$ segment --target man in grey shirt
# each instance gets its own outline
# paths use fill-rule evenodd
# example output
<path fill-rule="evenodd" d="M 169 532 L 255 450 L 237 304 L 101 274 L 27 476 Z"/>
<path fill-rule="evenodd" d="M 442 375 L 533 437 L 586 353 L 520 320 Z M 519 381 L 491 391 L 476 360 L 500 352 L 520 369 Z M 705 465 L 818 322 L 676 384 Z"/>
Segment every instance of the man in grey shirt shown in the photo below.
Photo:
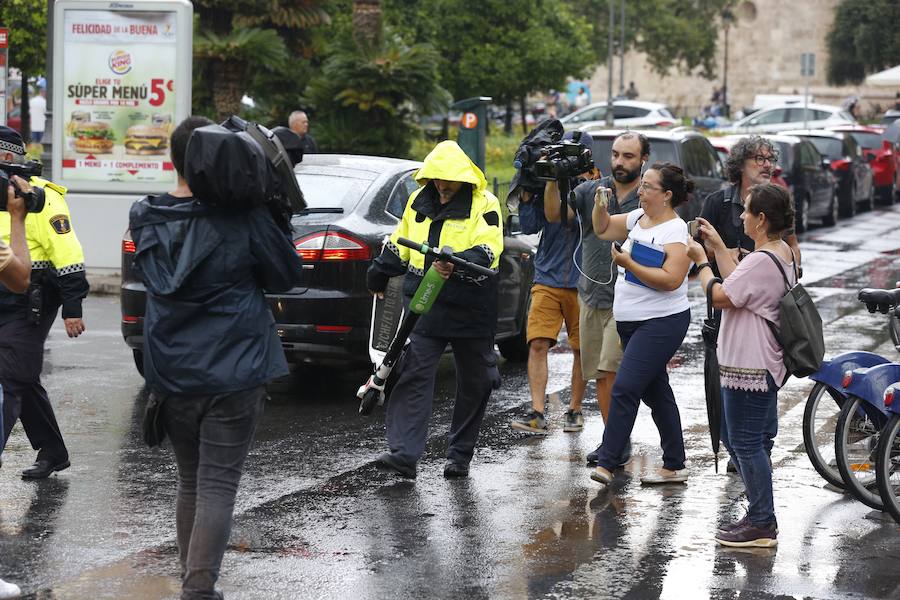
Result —
<path fill-rule="evenodd" d="M 568 209 L 570 219 L 578 218 L 581 225 L 581 260 L 577 262 L 582 272 L 578 285 L 580 313 L 579 317 L 582 371 L 585 381 L 595 379 L 599 406 L 605 424 L 607 419 L 615 375 L 622 357 L 622 351 L 612 311 L 616 271 L 612 263 L 610 242 L 599 239 L 593 232 L 591 217 L 598 188 L 610 189 L 609 214 L 626 213 L 639 207 L 638 190 L 643 163 L 649 158 L 650 147 L 647 138 L 640 133 L 624 132 L 614 139 L 611 152 L 612 174 L 599 180 L 586 181 L 574 189 L 574 201 Z M 557 223 L 562 215 L 557 182 L 547 182 L 545 189 L 545 214 L 548 221 Z M 597 450 L 586 455 L 588 464 L 596 464 Z M 630 444 L 621 458 L 623 465 L 630 457 Z"/>

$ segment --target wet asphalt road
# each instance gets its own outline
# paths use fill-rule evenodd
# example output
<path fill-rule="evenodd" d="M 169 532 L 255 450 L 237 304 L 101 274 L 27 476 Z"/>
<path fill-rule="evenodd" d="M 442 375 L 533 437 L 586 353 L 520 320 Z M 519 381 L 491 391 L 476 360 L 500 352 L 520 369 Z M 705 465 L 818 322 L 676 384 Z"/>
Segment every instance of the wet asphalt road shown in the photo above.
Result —
<path fill-rule="evenodd" d="M 793 379 L 779 395 L 780 429 L 773 454 L 775 499 L 780 528 L 778 550 L 727 550 L 712 542 L 717 523 L 743 514 L 742 486 L 735 476 L 714 472 L 706 425 L 699 326 L 704 310 L 698 287 L 691 286 L 694 320 L 682 349 L 672 361 L 670 375 L 681 410 L 691 474 L 688 485 L 642 488 L 637 476 L 661 462 L 657 435 L 646 407 L 641 411 L 634 434 L 635 458 L 608 490 L 589 480 L 582 457 L 600 441 L 603 426 L 595 402 L 585 402 L 587 425 L 581 434 L 562 434 L 560 418 L 567 402 L 571 352 L 563 342 L 551 353 L 551 436 L 531 437 L 508 428 L 528 397 L 523 365 L 502 364 L 503 387 L 493 395 L 469 480 L 447 481 L 440 475 L 453 385 L 453 364 L 443 361 L 430 443 L 414 482 L 382 474 L 368 462 L 384 449 L 382 411 L 369 419 L 357 417 L 354 392 L 367 373 L 302 369 L 270 386 L 271 398 L 244 472 L 230 548 L 225 557 L 221 586 L 229 598 L 265 599 L 322 598 L 455 598 L 900 599 L 900 526 L 872 518 L 864 505 L 825 488 L 803 452 L 800 424 L 810 381 Z M 43 482 L 24 482 L 17 474 L 35 458 L 20 427 L 13 432 L 0 471 L 0 577 L 19 583 L 31 598 L 113 598 L 154 599 L 178 597 L 178 569 L 174 533 L 175 471 L 169 448 L 147 450 L 139 439 L 143 384 L 120 337 L 118 299 L 98 296 L 85 303 L 86 336 L 69 341 L 58 324 L 48 343 L 44 377 L 71 452 L 72 468 Z M 825 322 L 829 356 L 852 349 L 875 349 L 894 357 L 882 316 L 871 316 L 854 300 L 858 287 L 891 287 L 900 276 L 900 207 L 864 214 L 837 228 L 815 229 L 802 240 L 806 285 L 816 299 Z"/>

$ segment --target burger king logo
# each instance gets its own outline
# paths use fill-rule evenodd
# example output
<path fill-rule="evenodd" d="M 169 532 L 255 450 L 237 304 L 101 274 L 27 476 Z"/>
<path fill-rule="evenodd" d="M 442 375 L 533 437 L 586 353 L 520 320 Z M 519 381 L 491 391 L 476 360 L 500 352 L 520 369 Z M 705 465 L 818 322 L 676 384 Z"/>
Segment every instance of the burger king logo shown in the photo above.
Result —
<path fill-rule="evenodd" d="M 123 75 L 129 72 L 132 68 L 132 59 L 129 52 L 122 50 L 116 50 L 109 56 L 109 66 L 112 72 L 117 75 Z"/>

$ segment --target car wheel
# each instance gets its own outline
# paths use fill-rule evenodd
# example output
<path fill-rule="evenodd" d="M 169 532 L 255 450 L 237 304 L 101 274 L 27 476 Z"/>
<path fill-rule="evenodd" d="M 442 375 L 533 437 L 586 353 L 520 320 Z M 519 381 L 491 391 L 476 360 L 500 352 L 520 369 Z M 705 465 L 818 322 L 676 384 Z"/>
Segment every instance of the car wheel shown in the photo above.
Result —
<path fill-rule="evenodd" d="M 796 203 L 795 226 L 795 231 L 798 233 L 802 233 L 808 231 L 809 221 L 809 216 L 810 202 L 808 196 L 804 196 Z"/>
<path fill-rule="evenodd" d="M 823 217 L 823 225 L 828 226 L 834 226 L 837 222 L 839 215 L 839 203 L 836 195 L 833 193 L 830 204 L 829 213 Z"/>
<path fill-rule="evenodd" d="M 137 349 L 133 349 L 133 357 L 135 366 L 139 374 L 144 378 L 144 359 L 142 351 Z"/>
<path fill-rule="evenodd" d="M 498 342 L 497 345 L 502 357 L 508 361 L 513 362 L 524 362 L 528 359 L 529 349 L 527 339 L 527 328 L 528 314 L 530 310 L 531 296 L 529 291 L 524 308 L 522 323 L 519 332 L 514 336 Z"/>

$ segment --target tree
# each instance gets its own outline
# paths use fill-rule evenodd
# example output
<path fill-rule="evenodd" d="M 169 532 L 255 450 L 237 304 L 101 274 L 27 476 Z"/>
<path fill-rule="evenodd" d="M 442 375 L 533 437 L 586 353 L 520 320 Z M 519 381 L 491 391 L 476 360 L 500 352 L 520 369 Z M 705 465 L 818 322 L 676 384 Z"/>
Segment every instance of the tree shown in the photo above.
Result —
<path fill-rule="evenodd" d="M 197 17 L 194 45 L 197 71 L 194 88 L 196 93 L 194 105 L 200 113 L 212 114 L 220 119 L 239 112 L 243 95 L 249 90 L 254 76 L 262 72 L 287 71 L 290 60 L 295 58 L 289 50 L 297 51 L 296 45 L 290 45 L 301 30 L 327 23 L 330 19 L 317 0 L 195 0 L 194 4 Z"/>
<path fill-rule="evenodd" d="M 827 75 L 829 83 L 837 85 L 861 83 L 867 75 L 900 64 L 900 29 L 891 25 L 900 21 L 900 5 L 894 0 L 871 0 L 867 2 L 859 2 L 852 0 L 842 0 L 835 8 L 834 21 L 827 37 L 828 58 Z"/>
<path fill-rule="evenodd" d="M 47 25 L 47 4 L 45 0 L 1 0 L 0 5 L 0 24 L 9 28 L 9 64 L 20 69 L 22 76 L 21 101 L 22 135 L 27 141 L 30 137 L 30 121 L 28 77 L 45 73 L 48 34 Z"/>
<path fill-rule="evenodd" d="M 320 146 L 331 151 L 406 157 L 415 130 L 414 115 L 446 110 L 450 95 L 439 85 L 438 67 L 440 58 L 434 48 L 427 44 L 407 44 L 401 36 L 382 24 L 379 2 L 371 0 L 358 1 L 354 2 L 353 20 L 349 23 L 342 21 L 332 34 L 333 43 L 320 73 L 314 77 L 306 91 L 306 97 L 317 111 L 316 134 Z"/>

